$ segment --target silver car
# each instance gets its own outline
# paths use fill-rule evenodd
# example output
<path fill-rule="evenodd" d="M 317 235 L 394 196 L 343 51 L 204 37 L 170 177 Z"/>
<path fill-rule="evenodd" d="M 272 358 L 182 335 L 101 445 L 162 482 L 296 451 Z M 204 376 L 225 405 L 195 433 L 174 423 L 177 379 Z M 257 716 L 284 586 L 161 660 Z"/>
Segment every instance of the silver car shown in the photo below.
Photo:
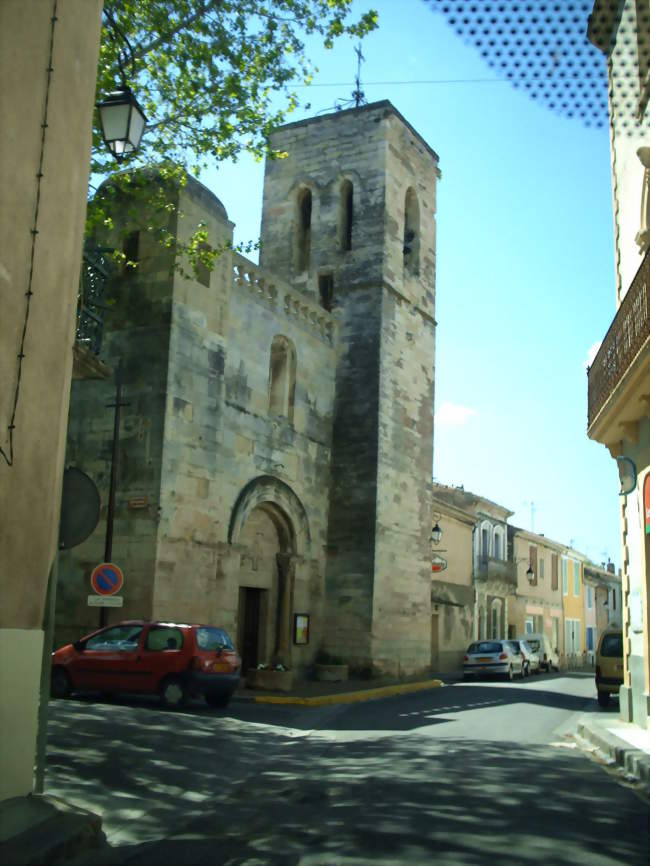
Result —
<path fill-rule="evenodd" d="M 468 648 L 463 660 L 463 675 L 464 679 L 488 675 L 499 675 L 508 680 L 513 680 L 515 676 L 523 677 L 523 660 L 521 655 L 517 655 L 508 640 L 484 640 L 472 643 Z"/>
<path fill-rule="evenodd" d="M 524 676 L 528 676 L 533 673 L 540 674 L 540 662 L 539 655 L 533 651 L 529 644 L 524 640 L 510 640 L 509 642 L 518 656 L 520 655 L 522 659 Z"/>

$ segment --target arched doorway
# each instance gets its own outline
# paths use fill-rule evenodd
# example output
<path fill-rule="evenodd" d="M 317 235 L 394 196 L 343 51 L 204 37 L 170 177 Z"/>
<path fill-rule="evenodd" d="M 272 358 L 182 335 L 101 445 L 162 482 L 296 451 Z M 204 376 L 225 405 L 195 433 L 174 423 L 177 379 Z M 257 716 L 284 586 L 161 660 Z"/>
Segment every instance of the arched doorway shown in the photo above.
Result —
<path fill-rule="evenodd" d="M 239 550 L 240 565 L 238 578 L 239 590 L 237 617 L 237 645 L 242 658 L 242 672 L 261 663 L 280 663 L 287 667 L 291 667 L 291 636 L 292 604 L 296 556 L 304 553 L 310 547 L 310 533 L 306 514 L 300 501 L 288 485 L 270 476 L 261 476 L 248 484 L 241 492 L 233 509 L 229 529 L 229 542 Z"/>
<path fill-rule="evenodd" d="M 280 631 L 283 624 L 282 612 L 290 598 L 290 587 L 286 586 L 293 552 L 291 524 L 287 516 L 273 503 L 264 502 L 255 507 L 248 515 L 239 538 L 239 544 L 250 552 L 241 556 L 237 636 L 243 671 L 274 660 L 276 655 L 283 650 Z M 288 658 L 282 662 L 288 666 Z"/>

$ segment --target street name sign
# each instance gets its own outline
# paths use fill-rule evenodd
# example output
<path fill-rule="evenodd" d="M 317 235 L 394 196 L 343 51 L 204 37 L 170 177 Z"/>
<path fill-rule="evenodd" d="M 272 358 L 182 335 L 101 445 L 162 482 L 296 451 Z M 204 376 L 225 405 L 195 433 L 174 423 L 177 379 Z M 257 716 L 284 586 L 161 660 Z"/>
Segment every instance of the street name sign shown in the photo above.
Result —
<path fill-rule="evenodd" d="M 97 607 L 123 607 L 123 596 L 111 595 L 110 596 L 104 595 L 89 595 L 87 601 L 88 606 Z"/>

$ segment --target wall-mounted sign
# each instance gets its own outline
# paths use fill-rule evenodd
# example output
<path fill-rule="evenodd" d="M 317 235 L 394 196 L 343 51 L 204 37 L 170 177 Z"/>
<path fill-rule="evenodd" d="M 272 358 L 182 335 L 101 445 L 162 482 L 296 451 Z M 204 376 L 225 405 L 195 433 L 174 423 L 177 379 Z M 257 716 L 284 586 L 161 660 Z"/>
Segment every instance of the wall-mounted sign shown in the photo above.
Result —
<path fill-rule="evenodd" d="M 129 499 L 128 503 L 130 510 L 136 510 L 143 509 L 148 507 L 148 496 L 137 496 Z"/>
<path fill-rule="evenodd" d="M 310 618 L 309 614 L 294 614 L 294 644 L 299 645 L 305 645 L 309 643 L 309 636 Z"/>
<path fill-rule="evenodd" d="M 443 557 L 436 553 L 432 558 L 432 572 L 437 573 L 443 571 L 447 568 L 447 560 Z"/>

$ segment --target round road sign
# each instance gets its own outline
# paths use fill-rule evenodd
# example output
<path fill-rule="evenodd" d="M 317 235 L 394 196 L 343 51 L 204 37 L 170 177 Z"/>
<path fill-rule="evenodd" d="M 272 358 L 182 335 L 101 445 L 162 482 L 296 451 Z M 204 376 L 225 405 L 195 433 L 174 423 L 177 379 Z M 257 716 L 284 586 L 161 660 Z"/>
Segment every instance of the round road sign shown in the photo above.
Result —
<path fill-rule="evenodd" d="M 124 578 L 121 569 L 116 565 L 112 563 L 102 563 L 94 568 L 90 579 L 91 587 L 98 595 L 107 596 L 113 595 L 119 592 L 123 585 Z"/>

